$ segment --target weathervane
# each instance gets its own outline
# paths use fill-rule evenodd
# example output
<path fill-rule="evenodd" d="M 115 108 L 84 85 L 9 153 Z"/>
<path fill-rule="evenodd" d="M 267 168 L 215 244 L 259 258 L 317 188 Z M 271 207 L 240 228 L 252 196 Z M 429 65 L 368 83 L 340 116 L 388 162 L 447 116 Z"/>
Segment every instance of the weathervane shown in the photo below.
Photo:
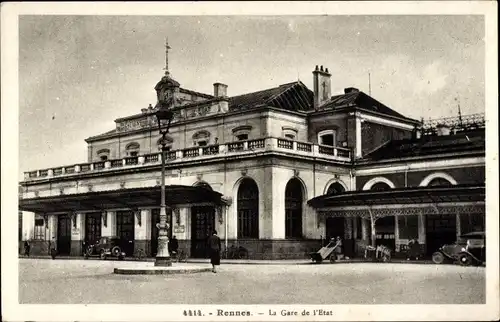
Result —
<path fill-rule="evenodd" d="M 166 53 L 165 66 L 164 71 L 165 69 L 165 74 L 167 77 L 170 73 L 169 74 L 168 61 L 168 57 L 169 49 L 171 49 L 171 48 L 168 44 L 168 37 L 166 37 L 165 47 L 166 49 Z"/>

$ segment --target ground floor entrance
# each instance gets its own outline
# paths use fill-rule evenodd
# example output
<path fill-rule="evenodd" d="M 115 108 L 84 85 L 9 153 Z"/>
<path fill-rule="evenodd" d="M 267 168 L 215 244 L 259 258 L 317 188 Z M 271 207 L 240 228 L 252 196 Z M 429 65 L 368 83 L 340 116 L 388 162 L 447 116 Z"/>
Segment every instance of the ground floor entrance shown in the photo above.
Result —
<path fill-rule="evenodd" d="M 204 258 L 208 257 L 207 246 L 207 239 L 212 233 L 215 228 L 215 208 L 212 206 L 203 206 L 201 207 L 192 207 L 191 212 L 191 257 L 196 258 Z"/>
<path fill-rule="evenodd" d="M 126 256 L 132 256 L 134 253 L 134 239 L 135 235 L 134 226 L 134 213 L 131 211 L 118 211 L 116 215 L 116 227 L 117 235 L 120 239 L 120 246 L 122 250 L 126 253 Z"/>
<path fill-rule="evenodd" d="M 88 213 L 86 214 L 85 215 L 85 236 L 84 240 L 85 244 L 89 245 L 90 244 L 94 244 L 100 239 L 101 235 L 101 213 Z"/>
<path fill-rule="evenodd" d="M 71 219 L 69 215 L 58 215 L 57 218 L 57 250 L 59 255 L 70 255 L 71 249 Z"/>
<path fill-rule="evenodd" d="M 456 241 L 457 235 L 456 214 L 435 214 L 433 215 L 428 215 L 425 217 L 426 225 L 426 251 L 427 255 L 430 255 L 442 246 L 446 244 L 450 244 Z"/>

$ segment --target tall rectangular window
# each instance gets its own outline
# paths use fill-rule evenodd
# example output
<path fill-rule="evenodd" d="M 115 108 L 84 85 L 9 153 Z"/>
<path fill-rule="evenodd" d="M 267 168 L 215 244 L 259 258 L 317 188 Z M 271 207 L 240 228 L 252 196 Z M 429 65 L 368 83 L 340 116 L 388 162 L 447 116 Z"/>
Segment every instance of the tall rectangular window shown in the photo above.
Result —
<path fill-rule="evenodd" d="M 35 217 L 35 219 L 34 234 L 33 239 L 38 240 L 44 240 L 45 238 L 45 223 L 43 218 L 39 217 Z"/>

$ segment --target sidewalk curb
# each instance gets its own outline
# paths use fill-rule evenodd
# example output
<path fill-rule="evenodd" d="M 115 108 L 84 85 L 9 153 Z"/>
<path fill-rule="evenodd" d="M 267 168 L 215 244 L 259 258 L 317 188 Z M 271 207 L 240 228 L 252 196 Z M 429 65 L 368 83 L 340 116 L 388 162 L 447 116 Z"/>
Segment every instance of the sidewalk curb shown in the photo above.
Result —
<path fill-rule="evenodd" d="M 330 262 L 326 261 L 322 263 L 315 263 L 309 260 L 303 259 L 305 260 L 227 260 L 221 259 L 221 264 L 228 265 L 319 265 L 330 264 Z M 429 260 L 420 260 L 422 261 L 396 259 L 386 263 L 382 262 L 375 262 L 371 260 L 357 259 L 350 260 L 340 260 L 331 264 L 341 264 L 364 263 L 394 264 L 434 265 L 438 265 Z M 59 260 L 101 260 L 98 258 L 90 258 L 86 259 L 82 256 L 61 256 L 55 258 Z M 136 262 L 154 262 L 155 258 L 145 258 L 141 259 L 135 258 L 126 258 L 121 261 Z M 189 259 L 183 263 L 194 264 L 198 264 L 209 263 L 209 259 Z M 19 259 L 43 259 L 50 260 L 51 256 L 32 256 L 28 257 L 24 256 L 18 256 Z M 445 263 L 440 265 L 446 265 Z"/>

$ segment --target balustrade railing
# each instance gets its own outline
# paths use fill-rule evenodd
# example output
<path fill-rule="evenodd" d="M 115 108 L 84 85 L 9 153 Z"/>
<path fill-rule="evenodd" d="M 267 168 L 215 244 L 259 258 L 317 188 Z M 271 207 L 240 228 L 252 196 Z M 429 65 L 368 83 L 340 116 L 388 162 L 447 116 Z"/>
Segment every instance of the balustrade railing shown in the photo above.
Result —
<path fill-rule="evenodd" d="M 64 167 L 65 171 L 65 174 L 70 174 L 75 173 L 75 167 L 73 166 L 67 166 L 69 167 Z"/>
<path fill-rule="evenodd" d="M 119 160 L 111 160 L 110 163 L 111 168 L 121 167 L 123 166 L 123 162 L 120 158 Z"/>
<path fill-rule="evenodd" d="M 219 153 L 219 146 L 217 145 L 213 146 L 208 146 L 203 148 L 202 151 L 203 155 L 215 155 Z"/>
<path fill-rule="evenodd" d="M 248 141 L 248 148 L 252 150 L 257 149 L 261 149 L 265 147 L 265 139 L 255 139 L 257 140 L 252 140 Z"/>
<path fill-rule="evenodd" d="M 53 170 L 53 174 L 54 176 L 58 176 L 63 174 L 63 169 L 62 167 L 60 168 L 54 168 Z"/>
<path fill-rule="evenodd" d="M 333 147 L 328 146 L 324 146 L 320 145 L 319 148 L 319 153 L 322 154 L 332 155 L 332 157 L 335 153 L 335 148 Z"/>
<path fill-rule="evenodd" d="M 302 142 L 281 138 L 269 137 L 265 138 L 233 142 L 223 144 L 200 147 L 195 147 L 174 151 L 165 151 L 165 159 L 169 161 L 180 161 L 184 158 L 201 158 L 208 156 L 215 156 L 228 153 L 232 154 L 241 152 L 259 150 L 259 149 L 272 151 L 277 149 L 282 151 L 285 150 L 291 153 L 296 153 L 298 156 L 313 155 L 334 160 L 345 161 L 349 161 L 351 157 L 351 152 L 349 149 L 315 144 L 306 142 Z M 29 180 L 54 176 L 59 176 L 70 175 L 79 172 L 86 172 L 103 170 L 109 168 L 118 168 L 143 164 L 160 163 L 160 153 L 147 154 L 140 157 L 137 156 L 105 161 L 100 161 L 84 164 L 54 168 L 50 170 L 46 170 L 30 171 L 25 173 L 25 178 Z"/>
<path fill-rule="evenodd" d="M 278 148 L 293 149 L 293 141 L 284 139 L 279 139 L 278 137 L 277 144 Z"/>
<path fill-rule="evenodd" d="M 183 157 L 195 157 L 199 156 L 199 148 L 195 147 L 197 148 L 193 148 L 185 149 L 182 151 L 183 155 Z"/>
<path fill-rule="evenodd" d="M 144 156 L 144 162 L 147 163 L 154 163 L 159 161 L 159 154 L 157 153 L 153 154 L 149 154 Z"/>
<path fill-rule="evenodd" d="M 105 168 L 105 162 L 103 161 L 99 162 L 94 163 L 94 170 L 100 170 Z"/>
<path fill-rule="evenodd" d="M 231 152 L 240 151 L 244 150 L 244 142 L 238 141 L 239 142 L 228 143 L 228 152 Z"/>
<path fill-rule="evenodd" d="M 128 165 L 137 165 L 138 163 L 138 157 L 128 157 L 126 158 L 125 159 L 125 164 Z"/>
<path fill-rule="evenodd" d="M 308 143 L 301 142 L 297 142 L 297 149 L 298 151 L 307 152 L 311 152 L 312 150 L 312 144 Z"/>

